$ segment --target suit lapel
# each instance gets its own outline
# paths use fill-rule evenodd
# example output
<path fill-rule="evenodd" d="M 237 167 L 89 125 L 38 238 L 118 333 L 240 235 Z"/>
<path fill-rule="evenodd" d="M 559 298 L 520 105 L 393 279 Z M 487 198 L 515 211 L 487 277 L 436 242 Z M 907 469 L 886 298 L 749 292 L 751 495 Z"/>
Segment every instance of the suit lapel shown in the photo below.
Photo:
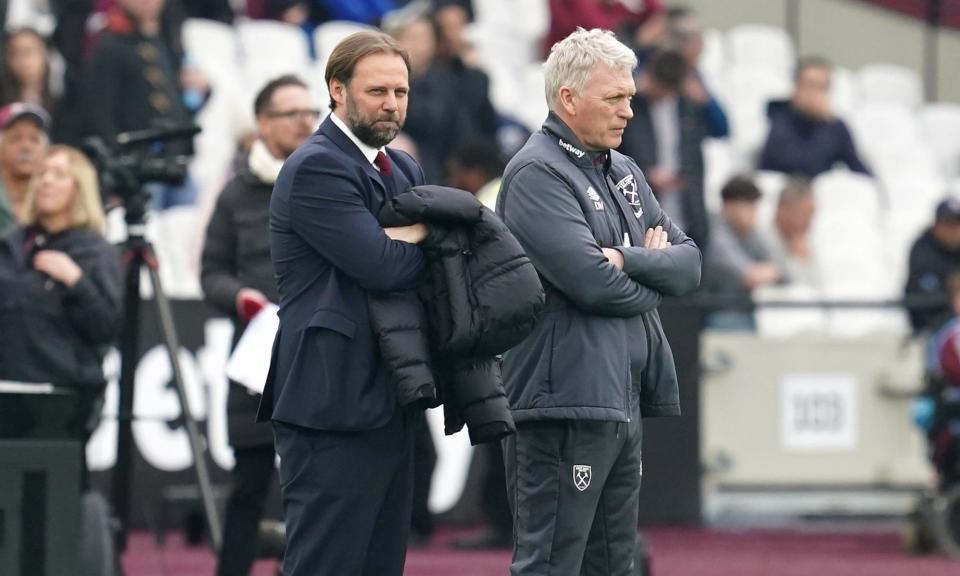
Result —
<path fill-rule="evenodd" d="M 341 149 L 341 151 L 361 165 L 365 173 L 375 182 L 380 186 L 382 194 L 386 195 L 388 188 L 381 175 L 377 169 L 371 164 L 352 140 L 337 126 L 333 122 L 329 115 L 320 126 L 319 132 L 326 136 Z"/>

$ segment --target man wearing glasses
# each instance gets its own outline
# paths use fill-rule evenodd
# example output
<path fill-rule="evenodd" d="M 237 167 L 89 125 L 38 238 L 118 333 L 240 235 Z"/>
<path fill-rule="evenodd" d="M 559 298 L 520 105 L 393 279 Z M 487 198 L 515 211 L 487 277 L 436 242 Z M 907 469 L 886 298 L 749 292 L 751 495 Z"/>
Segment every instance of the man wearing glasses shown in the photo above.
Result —
<path fill-rule="evenodd" d="M 257 135 L 247 159 L 221 193 L 207 229 L 202 259 L 201 282 L 207 301 L 234 321 L 233 347 L 237 344 L 247 323 L 258 310 L 268 302 L 278 302 L 278 296 L 273 279 L 269 239 L 269 209 L 272 190 L 283 163 L 313 132 L 318 123 L 319 111 L 315 109 L 306 84 L 295 76 L 283 76 L 268 83 L 256 97 L 254 108 L 257 122 Z M 275 454 L 271 426 L 254 422 L 260 397 L 231 380 L 228 396 L 228 433 L 235 457 L 231 494 L 227 504 L 223 543 L 218 560 L 218 576 L 249 574 L 257 551 L 258 527 L 274 471 Z"/>

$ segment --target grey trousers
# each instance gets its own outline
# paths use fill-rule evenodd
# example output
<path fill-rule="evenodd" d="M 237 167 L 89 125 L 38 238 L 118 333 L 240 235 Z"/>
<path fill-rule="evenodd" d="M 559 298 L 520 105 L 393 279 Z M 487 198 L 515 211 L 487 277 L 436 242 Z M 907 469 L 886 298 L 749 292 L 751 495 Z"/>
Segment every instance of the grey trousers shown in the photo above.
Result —
<path fill-rule="evenodd" d="M 639 496 L 642 474 L 641 448 L 642 426 L 638 408 L 627 423 L 580 420 L 549 420 L 517 423 L 517 434 L 504 440 L 504 454 L 508 496 L 514 519 L 514 546 L 510 573 L 514 576 L 633 576 L 638 569 L 635 565 Z"/>

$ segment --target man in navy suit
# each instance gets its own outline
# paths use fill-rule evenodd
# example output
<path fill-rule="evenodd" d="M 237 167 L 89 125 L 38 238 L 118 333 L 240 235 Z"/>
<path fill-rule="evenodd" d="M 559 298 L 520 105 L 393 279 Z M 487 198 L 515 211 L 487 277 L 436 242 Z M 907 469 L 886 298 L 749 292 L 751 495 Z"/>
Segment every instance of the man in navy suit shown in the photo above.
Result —
<path fill-rule="evenodd" d="M 271 367 L 258 419 L 272 419 L 276 448 L 281 460 L 280 477 L 288 542 L 282 570 L 286 576 L 402 575 L 412 502 L 412 445 L 411 416 L 398 405 L 367 315 L 368 292 L 414 289 L 425 277 L 425 259 L 418 245 L 428 232 L 423 225 L 385 229 L 378 224 L 377 214 L 388 199 L 423 181 L 422 169 L 405 153 L 383 148 L 399 134 L 407 109 L 409 66 L 407 54 L 393 39 L 379 32 L 360 32 L 345 39 L 332 52 L 325 73 L 333 111 L 316 132 L 283 166 L 272 193 L 270 221 L 271 252 L 280 301 L 280 328 L 274 346 Z"/>

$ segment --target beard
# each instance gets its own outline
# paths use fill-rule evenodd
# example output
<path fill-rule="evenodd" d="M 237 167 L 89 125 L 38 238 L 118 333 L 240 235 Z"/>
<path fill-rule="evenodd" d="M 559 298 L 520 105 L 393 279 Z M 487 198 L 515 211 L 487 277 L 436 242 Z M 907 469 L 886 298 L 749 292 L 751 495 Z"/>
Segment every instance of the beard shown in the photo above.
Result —
<path fill-rule="evenodd" d="M 390 142 L 398 135 L 403 124 L 398 113 L 384 115 L 380 114 L 373 119 L 362 118 L 353 100 L 348 94 L 346 98 L 346 106 L 348 125 L 355 136 L 362 142 L 374 148 L 381 148 Z"/>

